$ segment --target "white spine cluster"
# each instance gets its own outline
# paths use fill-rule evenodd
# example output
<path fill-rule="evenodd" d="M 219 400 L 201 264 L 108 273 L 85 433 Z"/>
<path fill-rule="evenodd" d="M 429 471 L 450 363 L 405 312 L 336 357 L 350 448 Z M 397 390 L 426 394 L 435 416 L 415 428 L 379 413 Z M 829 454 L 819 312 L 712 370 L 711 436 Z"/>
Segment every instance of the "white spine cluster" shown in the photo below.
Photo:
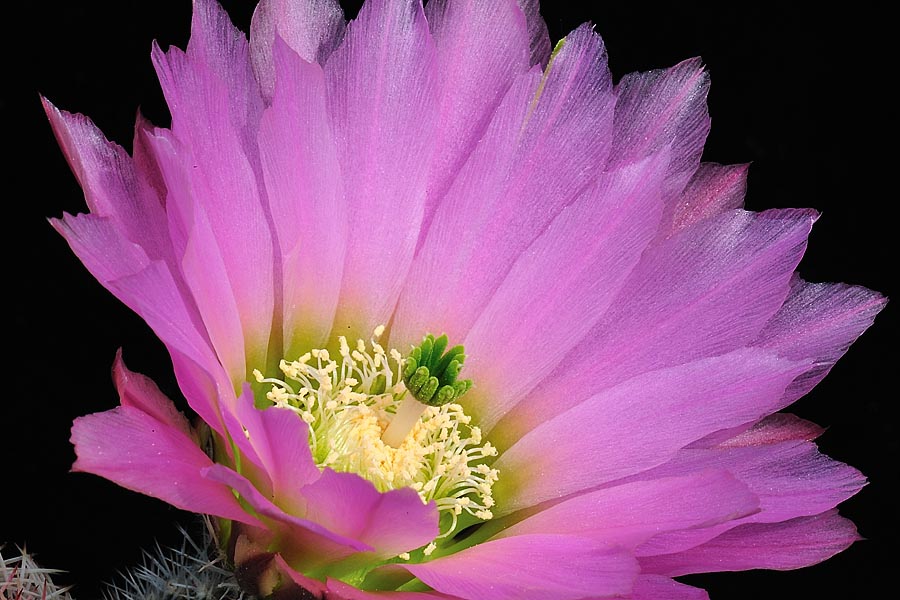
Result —
<path fill-rule="evenodd" d="M 180 529 L 183 536 L 180 547 L 164 548 L 157 545 L 154 552 L 144 551 L 143 563 L 120 574 L 118 582 L 109 585 L 104 594 L 105 600 L 248 600 L 219 550 L 209 518 L 205 518 L 206 524 L 203 537 L 198 543 L 186 530 Z"/>
<path fill-rule="evenodd" d="M 61 571 L 40 567 L 29 553 L 23 549 L 19 549 L 19 555 L 6 559 L 0 551 L 0 599 L 5 600 L 72 600 L 67 587 L 61 588 L 54 584 L 51 577 Z"/>

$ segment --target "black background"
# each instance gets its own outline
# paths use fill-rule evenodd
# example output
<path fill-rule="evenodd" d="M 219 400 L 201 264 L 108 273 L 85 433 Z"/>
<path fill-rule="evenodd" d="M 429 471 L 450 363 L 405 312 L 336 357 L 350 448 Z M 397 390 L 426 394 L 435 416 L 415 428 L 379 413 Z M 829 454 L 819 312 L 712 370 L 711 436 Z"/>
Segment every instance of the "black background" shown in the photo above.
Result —
<path fill-rule="evenodd" d="M 184 47 L 188 38 L 191 4 L 186 0 L 167 2 L 106 1 L 33 3 L 6 9 L 4 85 L 1 100 L 7 158 L 3 162 L 5 207 L 4 297 L 13 303 L 5 339 L 6 396 L 1 402 L 0 543 L 26 544 L 44 565 L 71 571 L 58 580 L 77 584 L 76 598 L 92 599 L 117 569 L 135 563 L 143 547 L 176 540 L 175 522 L 191 523 L 189 515 L 90 475 L 68 473 L 74 455 L 68 442 L 70 423 L 77 416 L 110 408 L 118 402 L 108 374 L 116 349 L 123 346 L 128 366 L 152 376 L 171 397 L 178 396 L 165 351 L 146 326 L 95 282 L 44 219 L 83 210 L 83 197 L 60 152 L 40 109 L 39 92 L 62 108 L 89 115 L 111 139 L 129 147 L 136 108 L 159 125 L 169 120 L 149 59 L 150 41 Z M 569 2 L 547 3 L 543 10 L 554 41 L 588 19 L 605 39 L 615 79 L 628 72 L 669 66 L 687 57 L 702 56 L 711 74 L 710 110 L 713 122 L 704 159 L 725 163 L 752 162 L 747 208 L 810 206 L 822 212 L 799 272 L 811 281 L 846 281 L 895 295 L 897 282 L 888 271 L 896 261 L 894 148 L 884 149 L 893 140 L 895 100 L 888 91 L 895 52 L 888 48 L 887 16 L 853 3 L 832 11 L 756 5 L 669 3 L 663 8 L 637 3 L 597 3 L 587 8 Z M 830 428 L 819 441 L 823 451 L 864 471 L 872 483 L 841 508 L 867 539 L 822 565 L 795 572 L 756 572 L 694 576 L 687 581 L 708 588 L 713 598 L 862 597 L 879 594 L 897 553 L 897 431 L 894 380 L 897 306 L 891 305 L 818 388 L 795 405 L 792 411 Z M 247 32 L 253 2 L 224 2 L 236 24 Z M 347 3 L 348 17 L 359 9 Z"/>

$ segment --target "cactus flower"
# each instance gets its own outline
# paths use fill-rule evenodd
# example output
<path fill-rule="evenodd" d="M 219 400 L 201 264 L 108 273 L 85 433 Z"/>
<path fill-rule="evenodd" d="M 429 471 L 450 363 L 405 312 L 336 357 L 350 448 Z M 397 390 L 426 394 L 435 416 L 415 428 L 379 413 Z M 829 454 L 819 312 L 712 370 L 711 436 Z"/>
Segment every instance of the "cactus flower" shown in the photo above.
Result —
<path fill-rule="evenodd" d="M 744 211 L 746 168 L 699 161 L 710 123 L 705 102 L 709 79 L 698 59 L 612 81 L 602 39 L 586 24 L 551 47 L 536 1 L 369 0 L 348 24 L 335 0 L 263 0 L 255 11 L 248 41 L 214 0 L 196 0 L 188 49 L 153 47 L 152 58 L 171 112 L 171 128 L 157 128 L 139 117 L 131 154 L 107 140 L 87 118 L 44 105 L 59 142 L 84 191 L 90 212 L 52 221 L 96 279 L 144 319 L 167 346 L 181 392 L 198 418 L 190 423 L 147 377 L 129 371 L 119 355 L 113 371 L 121 406 L 77 419 L 72 430 L 77 470 L 93 473 L 183 509 L 214 516 L 243 586 L 263 596 L 349 599 L 577 600 L 587 598 L 704 598 L 706 592 L 675 581 L 679 575 L 711 571 L 797 568 L 823 561 L 857 540 L 856 529 L 834 508 L 865 485 L 859 471 L 821 455 L 813 442 L 820 428 L 781 411 L 817 384 L 885 304 L 880 294 L 849 285 L 807 283 L 794 274 L 817 216 L 813 210 Z"/>

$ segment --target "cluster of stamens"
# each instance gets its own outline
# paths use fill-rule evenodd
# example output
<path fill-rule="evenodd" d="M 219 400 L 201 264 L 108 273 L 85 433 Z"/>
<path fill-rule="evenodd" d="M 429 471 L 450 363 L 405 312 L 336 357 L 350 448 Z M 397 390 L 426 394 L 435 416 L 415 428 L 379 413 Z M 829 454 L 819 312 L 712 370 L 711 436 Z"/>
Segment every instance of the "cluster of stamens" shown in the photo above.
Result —
<path fill-rule="evenodd" d="M 481 520 L 492 519 L 492 489 L 499 472 L 481 461 L 498 453 L 489 442 L 483 442 L 480 428 L 470 425 L 471 419 L 456 402 L 424 407 L 421 416 L 397 448 L 381 439 L 401 403 L 410 396 L 402 376 L 406 361 L 396 349 L 387 353 L 376 340 L 385 328 L 379 327 L 370 341 L 371 351 L 361 339 L 352 350 L 344 337 L 339 338 L 339 359 L 334 360 L 326 349 L 314 349 L 295 360 L 279 362 L 285 380 L 264 377 L 259 371 L 253 371 L 258 382 L 273 384 L 266 396 L 276 407 L 293 411 L 309 425 L 309 443 L 318 468 L 355 473 L 369 480 L 381 491 L 410 487 L 417 492 L 424 504 L 434 500 L 441 514 L 450 515 L 442 521 L 441 538 L 450 536 L 457 527 L 459 515 L 465 512 Z M 433 543 L 426 550 L 434 550 Z"/>

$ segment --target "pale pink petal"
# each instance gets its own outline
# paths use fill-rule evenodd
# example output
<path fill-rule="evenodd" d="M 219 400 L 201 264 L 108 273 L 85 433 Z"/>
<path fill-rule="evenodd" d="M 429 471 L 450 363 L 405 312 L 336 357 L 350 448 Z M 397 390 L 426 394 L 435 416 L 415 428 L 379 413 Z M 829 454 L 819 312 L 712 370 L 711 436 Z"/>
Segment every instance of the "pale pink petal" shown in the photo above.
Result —
<path fill-rule="evenodd" d="M 187 186 L 167 186 L 173 191 L 167 200 L 167 212 L 180 213 L 184 222 L 182 228 L 189 235 L 185 259 L 185 274 L 217 349 L 228 339 L 242 339 L 251 352 L 250 361 L 264 365 L 274 307 L 274 260 L 271 229 L 264 211 L 264 193 L 257 175 L 256 130 L 263 105 L 249 63 L 249 49 L 244 35 L 230 24 L 227 14 L 213 0 L 198 0 L 194 4 L 191 41 L 185 54 L 174 48 L 165 54 L 154 46 L 153 59 L 172 117 L 172 131 L 180 143 L 178 167 Z M 233 297 L 241 328 L 239 335 L 231 327 L 218 333 L 219 322 L 212 326 L 213 316 L 220 308 L 216 303 L 226 303 Z M 226 362 L 234 376 L 238 376 L 238 357 L 231 350 Z M 222 265 L 212 269 L 207 266 L 209 261 Z M 204 269 L 209 273 L 203 281 Z"/>
<path fill-rule="evenodd" d="M 66 240 L 72 250 L 96 279 L 108 289 L 110 281 L 142 271 L 151 261 L 142 247 L 124 238 L 121 231 L 110 217 L 104 217 L 92 214 L 67 215 L 60 219 L 51 219 L 50 223 Z M 119 299 L 127 303 L 123 297 Z"/>
<path fill-rule="evenodd" d="M 639 476 L 650 480 L 660 477 L 681 476 L 710 469 L 728 469 L 759 498 L 759 511 L 734 522 L 721 524 L 708 529 L 660 535 L 647 543 L 639 551 L 640 555 L 669 553 L 691 547 L 710 539 L 742 523 L 772 523 L 799 517 L 815 515 L 828 510 L 855 494 L 865 485 L 865 477 L 855 469 L 820 454 L 814 444 L 807 442 L 789 441 L 769 445 L 732 448 L 683 450 L 669 463 Z"/>
<path fill-rule="evenodd" d="M 702 545 L 679 553 L 641 558 L 641 571 L 669 576 L 676 576 L 691 573 L 761 569 L 789 570 L 816 564 L 844 550 L 860 538 L 853 523 L 839 516 L 835 510 L 811 517 L 802 517 L 785 522 L 769 524 L 750 524 L 737 527 Z"/>
<path fill-rule="evenodd" d="M 653 158 L 601 177 L 596 186 L 558 214 L 545 230 L 517 260 L 465 339 L 467 353 L 471 358 L 466 364 L 466 375 L 478 384 L 464 399 L 478 416 L 479 426 L 487 431 L 529 391 L 547 376 L 592 327 L 616 296 L 656 231 L 662 209 L 659 193 L 667 163 L 667 152 L 661 152 Z M 535 285 L 549 274 L 553 272 L 551 285 Z"/>
<path fill-rule="evenodd" d="M 590 333 L 576 346 L 549 377 L 516 408 L 495 435 L 515 440 L 545 418 L 546 404 L 552 400 L 555 412 L 566 409 L 592 394 L 639 373 L 728 352 L 751 343 L 788 296 L 790 280 L 803 252 L 816 213 L 802 210 L 779 210 L 760 213 L 733 211 L 701 222 L 647 250 L 618 297 Z"/>
<path fill-rule="evenodd" d="M 298 55 L 306 62 L 324 64 L 343 36 L 345 24 L 342 8 L 336 0 L 262 0 L 254 11 L 250 28 L 250 45 L 253 68 L 264 97 L 271 101 L 278 77 L 273 49 L 276 39 L 280 38 Z"/>
<path fill-rule="evenodd" d="M 843 284 L 818 284 L 806 282 L 794 275 L 788 298 L 762 330 L 753 345 L 770 349 L 792 359 L 812 359 L 811 368 L 796 379 L 786 390 L 783 402 L 785 407 L 807 393 L 821 380 L 855 340 L 871 325 L 874 319 L 887 303 L 887 299 L 876 292 L 860 287 Z M 715 433 L 699 443 L 700 448 L 728 442 L 733 437 L 739 436 L 731 445 L 737 444 L 766 443 L 765 439 L 779 436 L 783 439 L 814 439 L 821 431 L 817 426 L 795 418 L 792 428 L 785 420 L 790 416 L 783 416 L 782 420 L 758 424 L 747 423 L 737 428 Z M 748 438 L 738 435 L 748 430 Z"/>
<path fill-rule="evenodd" d="M 630 591 L 638 569 L 633 558 L 627 551 L 612 548 L 584 538 L 565 535 L 527 535 L 489 541 L 447 556 L 419 564 L 398 564 L 436 590 L 468 600 L 541 600 L 576 600 L 627 595 Z"/>
<path fill-rule="evenodd" d="M 418 343 L 425 332 L 446 333 L 454 340 L 462 340 L 515 261 L 563 207 L 573 202 L 600 171 L 607 155 L 612 124 L 612 94 L 603 41 L 585 26 L 572 33 L 552 62 L 543 81 L 538 83 L 535 73 L 520 78 L 507 95 L 483 137 L 440 204 L 415 262 L 395 313 L 391 342 L 405 351 L 408 343 Z"/>
<path fill-rule="evenodd" d="M 275 67 L 278 79 L 272 104 L 263 114 L 259 135 L 260 154 L 270 208 L 283 262 L 283 342 L 286 357 L 295 357 L 302 353 L 301 348 L 323 347 L 331 330 L 340 290 L 347 237 L 346 209 L 336 151 L 326 112 L 324 74 L 318 65 L 304 62 L 279 39 L 275 43 Z"/>
<path fill-rule="evenodd" d="M 161 392 L 155 382 L 144 375 L 130 371 L 125 364 L 121 354 L 123 350 L 119 349 L 116 354 L 113 370 L 113 379 L 119 395 L 121 405 L 135 408 L 154 418 L 160 422 L 191 437 L 191 428 L 187 419 L 175 406 L 170 399 Z"/>
<path fill-rule="evenodd" d="M 393 310 L 412 257 L 421 224 L 436 117 L 435 51 L 420 1 L 414 0 L 370 0 L 363 6 L 357 19 L 349 24 L 341 46 L 328 58 L 325 68 L 328 109 L 342 171 L 348 210 L 349 243 L 335 328 L 351 338 L 369 337 L 376 326 L 387 323 Z"/>
<path fill-rule="evenodd" d="M 771 349 L 791 359 L 814 358 L 815 366 L 797 379 L 787 390 L 785 404 L 791 403 L 811 390 L 828 372 L 849 347 L 872 323 L 888 301 L 880 294 L 861 287 L 839 284 L 815 284 L 796 279 L 793 283 L 790 294 L 782 307 L 768 322 L 753 345 Z"/>
<path fill-rule="evenodd" d="M 164 210 L 160 199 L 153 190 L 141 185 L 140 178 L 136 172 L 134 162 L 124 149 L 108 140 L 88 118 L 59 110 L 48 101 L 42 98 L 44 108 L 59 143 L 75 175 L 84 191 L 87 204 L 92 214 L 108 218 L 124 240 L 140 245 L 150 259 L 167 259 L 171 256 Z"/>
<path fill-rule="evenodd" d="M 493 490 L 497 503 L 494 515 L 505 514 L 549 500 L 557 499 L 665 463 L 681 448 L 711 432 L 761 417 L 776 410 L 784 388 L 806 365 L 785 360 L 754 349 L 742 349 L 720 357 L 703 359 L 679 366 L 655 371 L 636 377 L 603 392 L 565 412 L 557 413 L 553 398 L 548 398 L 543 410 L 548 419 L 517 441 L 493 465 L 503 474 Z"/>
<path fill-rule="evenodd" d="M 673 473 L 712 468 L 726 468 L 748 486 L 760 499 L 760 512 L 748 518 L 754 521 L 776 522 L 796 517 L 814 515 L 834 507 L 855 494 L 866 484 L 866 479 L 857 469 L 833 460 L 819 452 L 814 443 L 803 441 L 787 441 L 769 445 L 702 450 L 683 450 L 666 472 Z"/>
<path fill-rule="evenodd" d="M 604 489 L 578 496 L 550 507 L 502 531 L 498 536 L 503 537 L 537 533 L 554 533 L 580 535 L 610 544 L 633 548 L 654 536 L 664 532 L 699 527 L 706 527 L 754 513 L 759 509 L 759 500 L 744 484 L 726 471 L 709 470 L 683 477 L 676 477 L 631 483 Z"/>
<path fill-rule="evenodd" d="M 203 476 L 211 481 L 224 484 L 236 491 L 256 512 L 259 517 L 266 523 L 267 529 L 273 532 L 278 540 L 279 552 L 291 567 L 302 572 L 307 572 L 345 558 L 357 552 L 372 551 L 371 547 L 360 542 L 332 532 L 314 521 L 287 514 L 261 493 L 243 476 L 217 463 L 203 470 Z"/>
<path fill-rule="evenodd" d="M 656 575 L 641 574 L 637 579 L 630 600 L 710 600 L 707 591 L 679 583 L 669 578 Z"/>
<path fill-rule="evenodd" d="M 332 531 L 367 544 L 374 549 L 375 558 L 387 558 L 428 544 L 439 534 L 437 509 L 433 503 L 423 504 L 417 493 L 410 488 L 403 488 L 382 493 L 378 492 L 373 484 L 354 473 L 338 473 L 326 468 L 319 479 L 303 487 L 300 492 L 307 502 L 305 517 L 318 523 Z"/>
<path fill-rule="evenodd" d="M 198 69 L 195 74 L 210 81 L 200 82 L 201 86 L 213 85 L 212 78 L 222 82 L 232 89 L 240 89 L 240 94 L 228 93 L 227 112 L 231 117 L 231 123 L 243 134 L 253 133 L 264 105 L 252 69 L 249 44 L 245 33 L 234 26 L 225 10 L 216 0 L 193 0 L 193 8 L 190 39 L 186 50 L 189 63 Z M 241 141 L 252 147 L 256 136 L 245 136 Z M 173 129 L 178 133 L 173 113 Z M 207 91 L 216 92 L 215 87 L 208 87 Z"/>
<path fill-rule="evenodd" d="M 669 146 L 672 154 L 664 194 L 668 205 L 664 215 L 664 223 L 671 222 L 676 200 L 698 166 L 709 127 L 709 119 L 706 101 L 709 84 L 709 78 L 699 59 L 691 59 L 665 70 L 656 70 L 644 73 L 634 73 L 624 76 L 616 88 L 615 128 L 612 148 L 607 169 L 612 170 L 641 159 L 662 147 Z"/>
<path fill-rule="evenodd" d="M 732 209 L 742 208 L 747 185 L 747 172 L 750 165 L 721 165 L 713 163 L 701 163 L 683 191 L 675 206 L 671 225 L 667 233 L 671 234 L 701 220 Z"/>
<path fill-rule="evenodd" d="M 78 418 L 73 425 L 71 438 L 78 458 L 72 467 L 74 471 L 89 472 L 106 478 L 124 487 L 162 500 L 184 510 L 212 515 L 253 525 L 259 525 L 258 521 L 244 511 L 226 486 L 203 478 L 200 471 L 213 465 L 212 461 L 187 434 L 162 422 L 134 407 L 121 406 L 115 409 Z"/>
<path fill-rule="evenodd" d="M 458 172 L 487 128 L 493 114 L 516 77 L 529 69 L 529 35 L 525 16 L 515 0 L 502 0 L 490 3 L 435 0 L 425 5 L 425 12 L 436 46 L 440 119 L 438 123 L 436 150 L 428 178 L 428 194 L 423 225 L 423 234 L 431 221 L 435 206 L 444 195 Z"/>

